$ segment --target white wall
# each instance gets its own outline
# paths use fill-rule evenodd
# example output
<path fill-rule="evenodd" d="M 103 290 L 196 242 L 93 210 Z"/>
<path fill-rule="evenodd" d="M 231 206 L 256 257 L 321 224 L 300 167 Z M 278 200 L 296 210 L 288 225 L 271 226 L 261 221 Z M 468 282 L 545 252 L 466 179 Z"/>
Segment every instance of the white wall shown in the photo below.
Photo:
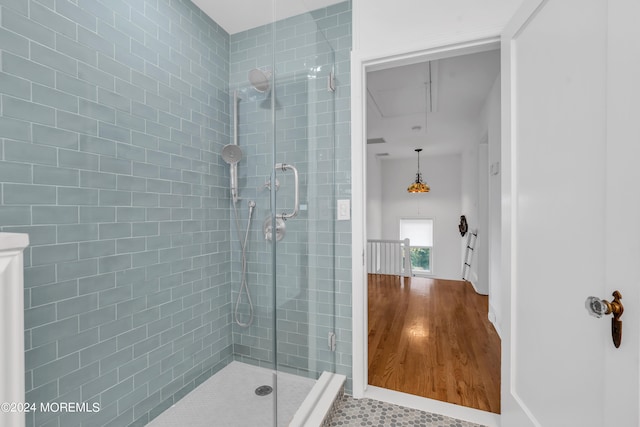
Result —
<path fill-rule="evenodd" d="M 367 171 L 367 185 L 366 190 L 367 216 L 366 225 L 367 239 L 382 239 L 382 179 L 381 160 L 374 154 L 368 152 L 366 165 Z"/>
<path fill-rule="evenodd" d="M 474 243 L 474 248 L 470 253 L 470 265 L 469 272 L 466 276 L 477 292 L 483 295 L 489 295 L 488 274 L 488 206 L 487 202 L 488 184 L 488 146 L 486 139 L 486 122 L 480 121 L 478 142 L 467 148 L 463 153 L 462 192 L 462 211 L 466 216 L 469 227 L 469 232 L 476 232 L 477 236 Z M 463 254 L 463 260 L 467 248 L 468 234 L 461 243 L 461 250 Z M 480 114 L 481 121 L 484 115 Z"/>
<path fill-rule="evenodd" d="M 501 334 L 501 283 L 501 187 L 500 182 L 501 178 L 500 171 L 501 133 L 500 104 L 500 75 L 498 75 L 485 104 L 484 111 L 486 116 L 488 139 L 488 162 L 490 166 L 488 197 L 488 203 L 489 269 L 488 273 L 489 287 L 489 317 L 495 325 L 497 332 Z"/>
<path fill-rule="evenodd" d="M 420 162 L 423 179 L 431 188 L 431 192 L 424 194 L 410 194 L 405 190 L 415 178 L 417 164 L 416 159 L 382 160 L 382 239 L 398 239 L 400 218 L 432 218 L 434 223 L 433 276 L 438 278 L 460 280 L 462 260 L 460 250 L 460 235 L 457 227 L 461 213 L 461 155 L 448 155 L 427 157 L 423 155 Z"/>
<path fill-rule="evenodd" d="M 478 228 L 478 217 L 477 213 L 478 207 L 478 144 L 471 143 L 462 153 L 462 168 L 461 172 L 462 176 L 462 212 L 466 215 L 470 229 Z"/>
<path fill-rule="evenodd" d="M 461 214 L 465 215 L 468 223 L 469 231 L 479 229 L 478 214 L 478 196 L 479 192 L 478 177 L 478 145 L 476 141 L 472 141 L 462 153 L 462 164 L 461 175 L 462 179 L 461 186 Z M 478 290 L 478 278 L 477 269 L 478 265 L 477 250 L 475 256 L 471 261 L 472 267 L 467 275 L 467 279 L 473 283 L 475 289 Z M 463 261 L 468 235 L 460 238 L 459 245 Z M 477 140 L 481 139 L 477 136 Z"/>
<path fill-rule="evenodd" d="M 454 39 L 464 41 L 499 35 L 507 22 L 523 1 L 521 0 L 395 0 L 353 0 L 354 31 L 353 36 L 354 48 L 362 58 L 387 56 L 403 52 L 411 52 L 435 46 L 452 43 Z"/>
<path fill-rule="evenodd" d="M 475 282 L 475 287 L 478 293 L 485 295 L 489 295 L 489 242 L 488 217 L 489 213 L 488 208 L 488 184 L 489 186 L 488 143 L 485 141 L 479 145 L 478 166 L 478 234 L 474 252 L 476 256 L 473 263 L 477 276 L 477 282 Z"/>

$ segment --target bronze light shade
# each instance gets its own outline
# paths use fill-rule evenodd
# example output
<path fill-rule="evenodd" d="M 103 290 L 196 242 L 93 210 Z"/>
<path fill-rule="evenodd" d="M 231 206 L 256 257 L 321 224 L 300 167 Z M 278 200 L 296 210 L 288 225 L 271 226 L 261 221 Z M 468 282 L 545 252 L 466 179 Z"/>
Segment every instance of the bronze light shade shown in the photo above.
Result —
<path fill-rule="evenodd" d="M 423 182 L 419 167 L 419 156 L 422 149 L 414 149 L 418 154 L 418 170 L 416 174 L 416 180 L 406 189 L 410 193 L 426 193 L 430 191 L 429 185 Z"/>

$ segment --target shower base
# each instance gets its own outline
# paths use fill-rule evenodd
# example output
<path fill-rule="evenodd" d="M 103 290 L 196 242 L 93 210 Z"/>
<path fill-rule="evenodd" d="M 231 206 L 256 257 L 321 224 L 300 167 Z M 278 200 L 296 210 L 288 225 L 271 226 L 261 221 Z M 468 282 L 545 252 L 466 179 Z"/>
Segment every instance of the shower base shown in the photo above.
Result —
<path fill-rule="evenodd" d="M 148 424 L 152 427 L 172 427 L 179 425 L 194 427 L 222 426 L 226 427 L 275 426 L 273 418 L 274 398 L 277 392 L 278 427 L 283 427 L 299 424 L 292 419 L 308 419 L 309 415 L 297 410 L 307 412 L 309 407 L 316 408 L 318 399 L 316 395 L 325 395 L 326 385 L 319 389 L 315 380 L 281 372 L 277 373 L 277 391 L 263 396 L 256 395 L 256 389 L 266 384 L 275 388 L 274 371 L 234 361 L 218 372 Z M 335 397 L 327 396 L 323 400 L 329 399 L 332 403 Z M 314 400 L 309 403 L 309 397 Z"/>

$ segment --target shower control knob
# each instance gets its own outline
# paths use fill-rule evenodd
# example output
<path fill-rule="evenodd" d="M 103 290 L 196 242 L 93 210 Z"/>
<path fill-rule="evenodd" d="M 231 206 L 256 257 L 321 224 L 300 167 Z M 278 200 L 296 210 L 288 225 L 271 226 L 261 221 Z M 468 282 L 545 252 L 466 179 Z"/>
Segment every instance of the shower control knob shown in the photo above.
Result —
<path fill-rule="evenodd" d="M 270 191 L 272 183 L 270 178 L 269 180 L 267 180 L 263 186 L 263 188 L 269 189 Z M 278 179 L 277 178 L 273 181 L 275 182 L 274 186 L 276 191 L 278 191 L 280 186 L 280 183 Z"/>
<path fill-rule="evenodd" d="M 274 218 L 270 216 L 270 217 L 266 218 L 263 224 L 263 232 L 265 236 L 265 240 L 272 241 L 274 235 L 273 230 L 272 223 Z M 284 238 L 286 231 L 286 225 L 284 220 L 280 218 L 276 218 L 276 226 L 275 235 L 276 241 L 280 241 Z"/>

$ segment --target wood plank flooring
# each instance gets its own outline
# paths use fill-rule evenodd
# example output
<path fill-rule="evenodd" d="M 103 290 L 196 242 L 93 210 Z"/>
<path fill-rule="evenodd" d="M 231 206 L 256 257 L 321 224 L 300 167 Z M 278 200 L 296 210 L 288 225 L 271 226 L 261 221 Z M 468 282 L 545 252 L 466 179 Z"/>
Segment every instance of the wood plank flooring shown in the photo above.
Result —
<path fill-rule="evenodd" d="M 368 362 L 369 384 L 389 389 L 500 414 L 500 339 L 487 318 L 488 306 L 488 297 L 477 294 L 469 282 L 422 278 L 403 278 L 395 276 L 370 274 L 368 278 L 368 343 L 369 355 Z"/>

